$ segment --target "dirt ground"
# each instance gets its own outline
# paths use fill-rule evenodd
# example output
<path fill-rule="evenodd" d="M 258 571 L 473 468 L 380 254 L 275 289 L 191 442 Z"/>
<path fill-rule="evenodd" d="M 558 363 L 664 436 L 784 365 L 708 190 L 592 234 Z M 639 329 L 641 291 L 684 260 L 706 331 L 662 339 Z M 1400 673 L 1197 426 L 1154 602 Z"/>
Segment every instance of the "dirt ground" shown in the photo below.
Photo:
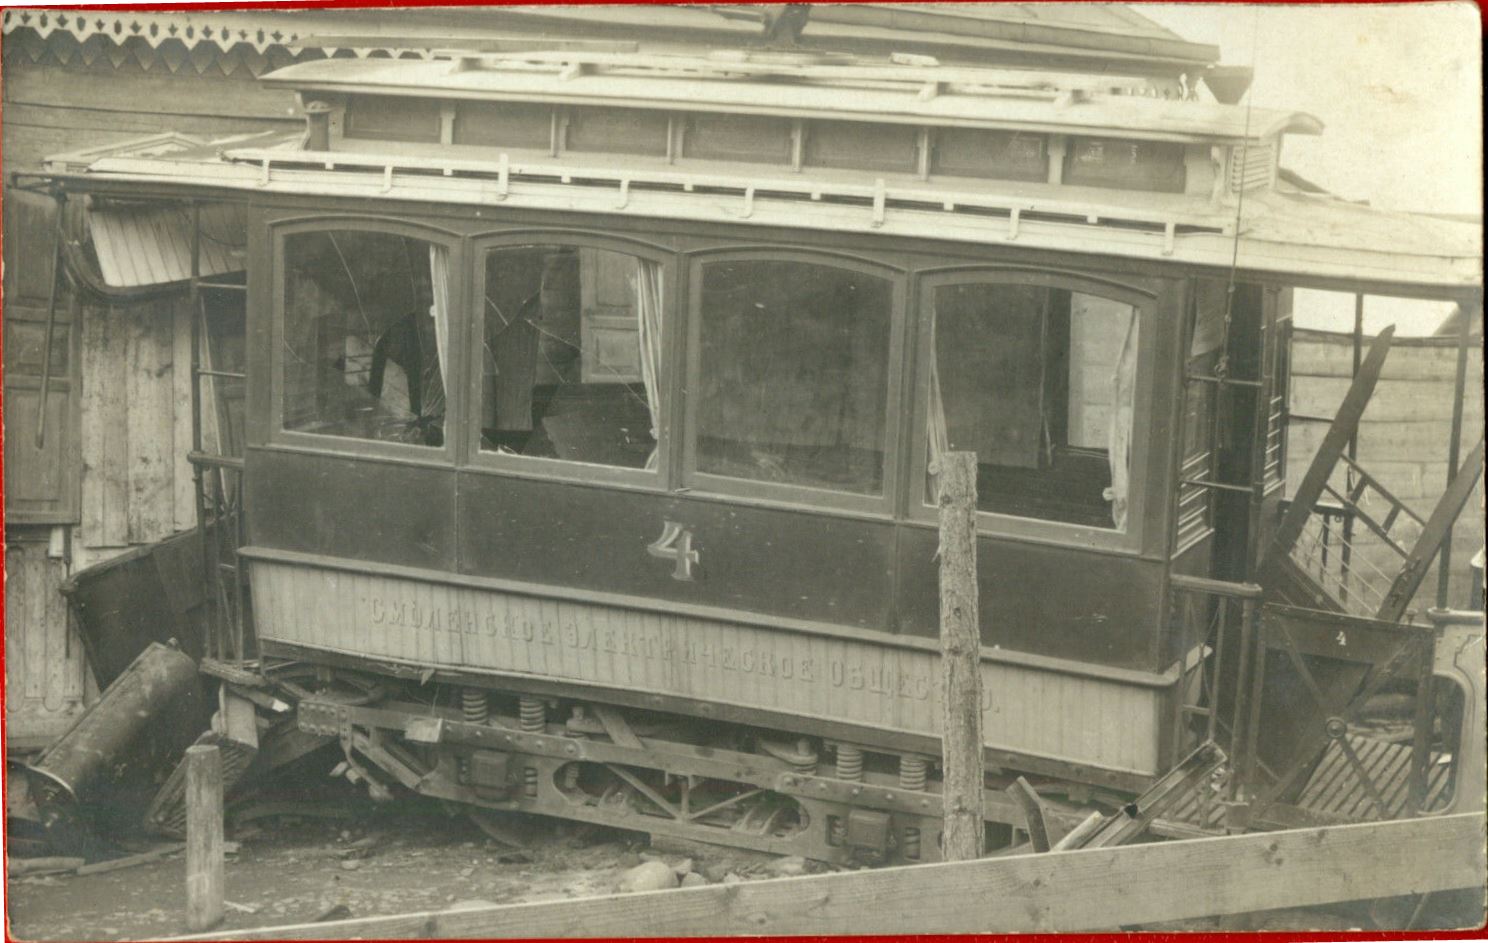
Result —
<path fill-rule="evenodd" d="M 505 817 L 504 826 L 527 846 L 523 850 L 488 838 L 468 817 L 448 815 L 440 805 L 415 799 L 387 804 L 352 803 L 322 808 L 345 817 L 272 816 L 227 833 L 239 846 L 227 859 L 225 879 L 228 908 L 222 931 L 310 922 L 339 908 L 329 919 L 437 910 L 478 902 L 495 904 L 583 897 L 615 892 L 622 873 L 651 857 L 704 874 L 713 883 L 732 873 L 744 878 L 774 876 L 769 859 L 751 853 L 701 847 L 686 854 L 652 849 L 642 834 L 581 826 L 537 817 Z M 10 877 L 7 906 L 11 935 L 20 940 L 98 940 L 153 939 L 185 933 L 184 855 L 178 852 L 161 860 L 101 874 Z"/>

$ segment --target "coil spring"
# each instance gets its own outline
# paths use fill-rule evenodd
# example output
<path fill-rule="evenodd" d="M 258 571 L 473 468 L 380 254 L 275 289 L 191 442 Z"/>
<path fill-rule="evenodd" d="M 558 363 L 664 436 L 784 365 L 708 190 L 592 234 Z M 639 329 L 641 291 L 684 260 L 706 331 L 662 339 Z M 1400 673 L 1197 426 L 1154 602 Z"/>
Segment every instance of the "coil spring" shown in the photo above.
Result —
<path fill-rule="evenodd" d="M 565 788 L 571 791 L 577 789 L 580 777 L 580 768 L 578 763 L 572 763 L 564 767 L 564 782 Z"/>
<path fill-rule="evenodd" d="M 461 702 L 463 718 L 467 722 L 477 724 L 486 724 L 489 719 L 489 707 L 487 693 L 481 689 L 471 688 L 463 688 L 461 692 Z"/>
<path fill-rule="evenodd" d="M 538 793 L 539 776 L 538 771 L 535 767 L 524 767 L 524 791 L 527 796 L 532 797 L 536 797 Z"/>
<path fill-rule="evenodd" d="M 851 781 L 857 781 L 861 780 L 863 768 L 863 751 L 857 747 L 844 744 L 838 744 L 836 752 L 836 778 Z"/>
<path fill-rule="evenodd" d="M 901 788 L 906 790 L 921 791 L 925 789 L 928 776 L 929 763 L 927 758 L 922 756 L 902 756 L 900 760 L 899 775 Z"/>
<path fill-rule="evenodd" d="M 521 730 L 528 732 L 540 732 L 544 730 L 546 725 L 546 708 L 540 699 L 522 696 L 519 700 L 519 719 Z"/>
<path fill-rule="evenodd" d="M 917 860 L 921 857 L 921 833 L 919 828 L 909 827 L 904 830 L 903 854 L 906 859 Z"/>

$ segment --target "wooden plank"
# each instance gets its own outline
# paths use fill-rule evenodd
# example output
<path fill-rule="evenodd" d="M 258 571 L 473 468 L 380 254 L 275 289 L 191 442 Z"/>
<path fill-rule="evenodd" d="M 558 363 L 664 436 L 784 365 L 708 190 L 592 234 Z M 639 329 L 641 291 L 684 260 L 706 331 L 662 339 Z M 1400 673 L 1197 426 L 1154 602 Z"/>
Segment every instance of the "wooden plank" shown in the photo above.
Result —
<path fill-rule="evenodd" d="M 32 604 L 37 609 L 38 623 L 33 629 L 45 635 L 45 682 L 43 702 L 47 711 L 53 713 L 65 710 L 68 693 L 71 688 L 69 670 L 76 671 L 75 654 L 80 645 L 72 645 L 68 635 L 70 627 L 65 602 L 60 592 L 60 584 L 66 577 L 61 559 L 51 559 L 44 544 L 38 548 L 38 597 Z"/>
<path fill-rule="evenodd" d="M 743 934 L 802 935 L 962 933 L 1114 930 L 1124 926 L 1484 886 L 1484 814 L 1472 813 L 1435 818 L 1330 827 L 882 869 L 654 892 L 243 930 L 196 937 L 201 940 L 636 937 Z"/>
<path fill-rule="evenodd" d="M 220 923 L 224 913 L 223 777 L 219 748 L 211 745 L 193 745 L 186 750 L 186 813 L 187 831 L 186 856 L 187 926 L 194 931 L 206 930 Z"/>
<path fill-rule="evenodd" d="M 195 314 L 194 309 L 188 300 L 182 298 L 174 305 L 172 331 L 172 358 L 174 526 L 177 531 L 195 527 L 195 490 L 192 470 L 186 456 L 193 447 L 191 353 L 191 321 Z M 203 418 L 216 410 L 203 409 Z"/>
<path fill-rule="evenodd" d="M 957 451 L 940 456 L 939 489 L 940 579 L 940 638 L 941 646 L 943 773 L 943 855 L 948 861 L 976 860 L 984 850 L 983 792 L 984 788 L 979 619 L 976 550 L 976 454 Z"/>
<path fill-rule="evenodd" d="M 82 317 L 82 362 L 81 447 L 83 458 L 81 543 L 88 548 L 119 547 L 127 545 L 128 476 L 127 471 L 127 406 L 125 342 L 120 318 L 112 308 L 86 305 Z"/>
<path fill-rule="evenodd" d="M 153 543 L 171 534 L 174 522 L 173 501 L 174 476 L 171 455 L 173 441 L 173 407 L 171 373 L 173 349 L 171 335 L 172 319 L 168 308 L 148 303 L 118 313 L 125 325 L 127 371 L 125 387 L 127 394 L 127 467 L 128 485 L 127 536 L 130 544 Z"/>
<path fill-rule="evenodd" d="M 1476 489 L 1484 458 L 1484 440 L 1479 438 L 1476 447 L 1463 463 L 1456 476 L 1437 505 L 1375 617 L 1380 620 L 1393 622 L 1401 618 L 1424 578 L 1426 567 L 1436 555 L 1455 521 Z"/>
<path fill-rule="evenodd" d="M 1395 328 L 1389 327 L 1375 339 L 1361 368 L 1301 482 L 1297 488 L 1291 505 L 1278 525 L 1259 565 L 1257 582 L 1265 588 L 1275 585 L 1280 564 L 1290 553 L 1331 475 L 1333 469 L 1354 431 L 1379 379 L 1379 372 L 1389 353 Z"/>
<path fill-rule="evenodd" d="M 1005 791 L 1022 809 L 1025 820 L 1025 830 L 1028 834 L 1030 847 L 1035 852 L 1045 852 L 1051 849 L 1050 835 L 1043 805 L 1039 797 L 1033 788 L 1023 776 L 1019 776 Z"/>

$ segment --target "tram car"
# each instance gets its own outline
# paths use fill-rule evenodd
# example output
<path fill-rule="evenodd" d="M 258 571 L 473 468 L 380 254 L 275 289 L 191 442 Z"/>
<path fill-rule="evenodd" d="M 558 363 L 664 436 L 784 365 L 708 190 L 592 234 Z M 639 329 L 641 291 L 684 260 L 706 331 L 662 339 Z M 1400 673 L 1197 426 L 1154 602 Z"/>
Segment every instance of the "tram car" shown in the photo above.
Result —
<path fill-rule="evenodd" d="M 1021 775 L 1069 822 L 1139 797 L 1208 743 L 1228 758 L 1166 827 L 1187 832 L 1342 815 L 1304 801 L 1320 770 L 1363 749 L 1344 720 L 1386 679 L 1462 675 L 1456 731 L 1481 725 L 1481 628 L 1421 625 L 1405 608 L 1478 475 L 1480 444 L 1435 516 L 1374 512 L 1352 487 L 1340 499 L 1400 543 L 1402 567 L 1382 580 L 1330 564 L 1309 570 L 1302 552 L 1390 340 L 1376 342 L 1298 495 L 1284 488 L 1291 293 L 1302 287 L 1481 304 L 1481 244 L 1476 227 L 1353 204 L 1316 191 L 1279 167 L 1285 140 L 1322 131 L 1312 116 L 1156 93 L 1141 80 L 764 50 L 688 55 L 563 50 L 303 62 L 262 79 L 299 95 L 304 131 L 208 141 L 171 134 L 54 158 L 38 181 L 95 221 L 73 251 L 118 267 L 123 234 L 169 242 L 201 310 L 242 315 L 247 368 L 242 458 L 212 456 L 197 437 L 204 528 L 236 543 L 207 565 L 230 567 L 204 668 L 234 691 L 273 685 L 302 731 L 340 741 L 346 774 L 372 788 L 838 862 L 937 860 L 941 817 L 937 474 L 948 451 L 974 452 L 989 848 L 1016 842 L 1025 814 L 1002 790 Z M 1391 746 L 1391 781 L 1354 788 L 1369 817 L 1415 814 L 1482 796 L 1481 769 L 1437 760 L 1462 750 L 1432 731 L 1435 697 L 1419 696 L 1417 742 Z M 200 341 L 199 387 L 233 381 Z"/>

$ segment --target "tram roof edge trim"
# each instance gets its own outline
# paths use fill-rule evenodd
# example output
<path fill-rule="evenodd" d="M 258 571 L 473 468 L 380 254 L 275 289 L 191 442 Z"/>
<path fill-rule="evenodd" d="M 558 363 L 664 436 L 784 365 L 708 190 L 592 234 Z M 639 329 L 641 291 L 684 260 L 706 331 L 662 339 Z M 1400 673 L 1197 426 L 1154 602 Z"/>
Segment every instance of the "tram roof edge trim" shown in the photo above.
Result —
<path fill-rule="evenodd" d="M 722 111 L 774 116 L 850 119 L 946 126 L 1026 129 L 1068 133 L 1108 133 L 1115 137 L 1234 143 L 1265 140 L 1281 133 L 1319 134 L 1323 123 L 1308 113 L 1229 105 L 1098 91 L 1130 85 L 1130 77 L 1086 77 L 1072 84 L 1071 77 L 1027 71 L 929 66 L 814 66 L 783 70 L 703 57 L 629 56 L 544 58 L 534 62 L 514 55 L 473 68 L 458 68 L 459 60 L 331 59 L 295 64 L 262 77 L 262 82 L 303 92 L 602 105 L 678 111 Z"/>

